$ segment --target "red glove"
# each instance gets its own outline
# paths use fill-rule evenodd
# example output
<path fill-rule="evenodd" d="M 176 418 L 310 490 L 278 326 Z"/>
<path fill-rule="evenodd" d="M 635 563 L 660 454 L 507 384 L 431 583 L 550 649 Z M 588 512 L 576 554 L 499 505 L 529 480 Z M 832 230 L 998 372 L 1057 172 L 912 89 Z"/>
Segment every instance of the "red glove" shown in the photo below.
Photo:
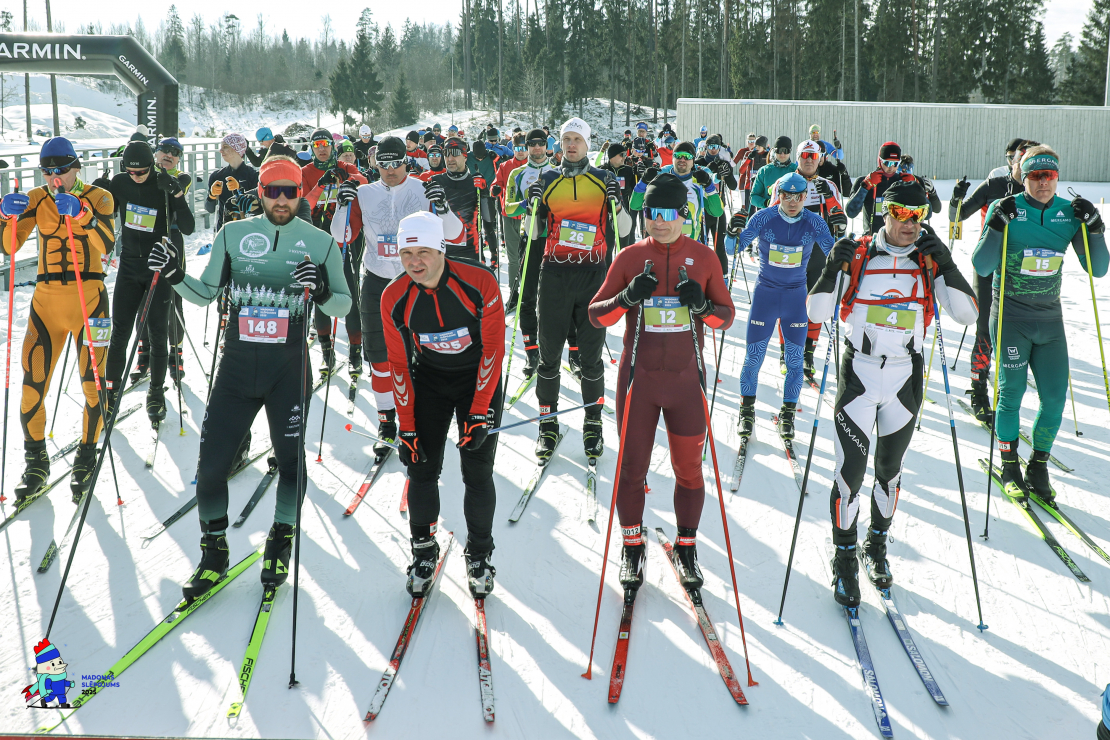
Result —
<path fill-rule="evenodd" d="M 484 177 L 477 175 L 473 177 L 473 181 L 476 188 L 484 190 L 486 187 L 486 181 Z"/>
<path fill-rule="evenodd" d="M 876 186 L 882 182 L 883 176 L 881 172 L 877 171 L 873 171 L 868 177 L 866 182 L 870 185 L 870 189 Z"/>

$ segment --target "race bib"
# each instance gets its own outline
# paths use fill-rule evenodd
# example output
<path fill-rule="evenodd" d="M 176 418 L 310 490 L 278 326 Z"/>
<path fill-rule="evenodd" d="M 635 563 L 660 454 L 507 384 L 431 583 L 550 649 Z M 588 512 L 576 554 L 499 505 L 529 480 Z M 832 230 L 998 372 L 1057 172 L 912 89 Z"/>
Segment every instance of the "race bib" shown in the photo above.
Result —
<path fill-rule="evenodd" d="M 564 219 L 560 223 L 558 245 L 583 250 L 592 250 L 597 232 L 596 225 Z"/>
<path fill-rule="evenodd" d="M 88 321 L 92 339 L 91 344 L 86 334 L 84 345 L 96 348 L 109 346 L 112 332 L 111 318 L 89 318 Z"/>
<path fill-rule="evenodd" d="M 393 259 L 400 257 L 399 256 L 396 234 L 379 234 L 377 238 L 377 242 L 378 258 Z"/>
<path fill-rule="evenodd" d="M 877 330 L 904 334 L 912 331 L 916 323 L 917 313 L 916 309 L 903 309 L 895 308 L 889 305 L 876 305 L 867 307 L 866 322 Z"/>
<path fill-rule="evenodd" d="M 473 341 L 468 328 L 465 327 L 436 333 L 421 333 L 417 335 L 421 346 L 426 349 L 444 354 L 457 354 L 461 353 L 471 346 Z"/>
<path fill-rule="evenodd" d="M 617 178 L 619 185 L 620 189 L 623 191 L 625 187 L 626 180 L 625 177 L 619 177 Z"/>
<path fill-rule="evenodd" d="M 1023 258 L 1021 264 L 1020 274 L 1028 276 L 1041 277 L 1047 277 L 1057 274 L 1062 266 L 1063 254 L 1050 249 L 1036 248 L 1029 248 L 1023 250 Z"/>
<path fill-rule="evenodd" d="M 801 246 L 793 246 L 781 245 L 772 243 L 769 248 L 768 264 L 783 268 L 797 268 L 801 266 L 804 248 Z"/>
<path fill-rule="evenodd" d="M 288 332 L 289 320 L 289 309 L 275 307 L 245 306 L 240 308 L 239 317 L 239 337 L 241 341 L 264 343 L 285 343 Z"/>
<path fill-rule="evenodd" d="M 680 304 L 678 297 L 670 296 L 652 297 L 644 301 L 644 327 L 647 332 L 668 333 L 687 331 L 691 328 L 689 308 Z"/>
<path fill-rule="evenodd" d="M 124 225 L 128 228 L 144 232 L 154 232 L 157 213 L 156 209 L 149 208 L 128 202 L 126 208 L 126 213 Z"/>

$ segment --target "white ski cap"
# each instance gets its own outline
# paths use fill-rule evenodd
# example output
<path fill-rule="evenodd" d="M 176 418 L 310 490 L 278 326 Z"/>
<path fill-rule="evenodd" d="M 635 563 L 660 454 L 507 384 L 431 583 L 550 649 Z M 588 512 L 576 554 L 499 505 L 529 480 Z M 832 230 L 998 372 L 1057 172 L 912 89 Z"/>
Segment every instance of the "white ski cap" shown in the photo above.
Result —
<path fill-rule="evenodd" d="M 815 153 L 820 156 L 822 152 L 818 142 L 811 139 L 806 139 L 799 143 L 796 152 L 796 158 L 800 158 L 801 153 L 810 152 Z"/>
<path fill-rule="evenodd" d="M 446 251 L 442 220 L 437 216 L 424 210 L 410 215 L 402 219 L 398 224 L 397 243 L 398 251 L 407 248 L 431 248 L 442 252 Z"/>
<path fill-rule="evenodd" d="M 359 129 L 358 133 L 360 137 L 365 137 L 369 138 L 372 134 L 371 128 L 367 125 L 363 124 Z"/>
<path fill-rule="evenodd" d="M 589 144 L 591 133 L 591 128 L 589 124 L 580 118 L 574 117 L 565 122 L 560 129 L 560 138 L 569 132 L 578 133 Z"/>

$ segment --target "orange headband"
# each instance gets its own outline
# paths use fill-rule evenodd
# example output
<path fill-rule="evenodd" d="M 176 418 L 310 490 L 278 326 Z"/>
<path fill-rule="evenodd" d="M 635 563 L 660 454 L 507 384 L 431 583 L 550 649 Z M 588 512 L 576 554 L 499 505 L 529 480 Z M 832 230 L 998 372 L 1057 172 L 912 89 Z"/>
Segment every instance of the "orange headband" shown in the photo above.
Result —
<path fill-rule="evenodd" d="M 301 194 L 302 180 L 301 167 L 289 160 L 276 158 L 268 160 L 262 164 L 259 175 L 259 184 L 263 187 L 279 180 L 290 180 L 298 186 L 298 193 Z"/>

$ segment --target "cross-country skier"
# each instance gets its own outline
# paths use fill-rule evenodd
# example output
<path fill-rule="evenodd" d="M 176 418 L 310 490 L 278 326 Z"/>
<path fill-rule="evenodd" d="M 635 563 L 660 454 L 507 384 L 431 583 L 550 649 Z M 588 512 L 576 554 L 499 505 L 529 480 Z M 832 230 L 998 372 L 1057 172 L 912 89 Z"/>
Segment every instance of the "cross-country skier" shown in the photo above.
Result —
<path fill-rule="evenodd" d="M 217 216 L 215 231 L 219 231 L 223 224 L 223 213 L 226 202 L 239 192 L 254 189 L 258 183 L 258 172 L 244 160 L 248 141 L 239 133 L 230 133 L 223 138 L 219 151 L 221 157 L 227 165 L 209 175 L 208 186 L 208 196 L 203 204 L 208 213 L 216 212 Z"/>
<path fill-rule="evenodd" d="M 690 142 L 681 142 L 675 147 L 673 164 L 662 168 L 662 172 L 675 174 L 686 186 L 688 191 L 688 214 L 683 223 L 683 234 L 703 243 L 707 242 L 707 231 L 704 227 L 705 221 L 704 217 L 720 217 L 724 213 L 720 195 L 710 171 L 696 165 L 694 161 L 694 148 Z M 661 171 L 655 168 L 650 168 L 643 173 L 640 181 L 634 189 L 630 207 L 634 211 L 642 210 L 647 185 Z"/>
<path fill-rule="evenodd" d="M 494 182 L 490 188 L 491 197 L 496 201 L 501 217 L 501 225 L 505 246 L 508 275 L 509 297 L 505 304 L 506 311 L 515 310 L 519 298 L 521 223 L 519 215 L 509 215 L 507 201 L 508 180 L 513 171 L 524 165 L 529 158 L 525 132 L 515 132 L 513 136 L 513 157 L 504 159 L 499 163 Z"/>
<path fill-rule="evenodd" d="M 468 156 L 465 143 L 456 136 L 446 140 L 443 150 L 446 169 L 430 178 L 429 182 L 437 183 L 445 191 L 450 209 L 464 224 L 464 232 L 454 239 L 448 241 L 449 258 L 479 260 L 481 239 L 478 208 L 480 192 L 485 189 L 486 183 L 483 177 L 468 167 Z"/>
<path fill-rule="evenodd" d="M 878 168 L 868 174 L 857 179 L 854 189 L 845 206 L 845 211 L 850 218 L 854 218 L 862 210 L 865 215 L 865 222 L 868 234 L 873 234 L 884 226 L 884 215 L 882 206 L 885 191 L 894 183 L 900 181 L 906 182 L 915 181 L 922 185 L 927 194 L 928 201 L 932 213 L 940 209 L 941 202 L 932 185 L 927 179 L 900 172 L 902 149 L 896 142 L 888 141 L 880 147 L 878 157 Z"/>
<path fill-rule="evenodd" d="M 785 175 L 794 171 L 797 166 L 792 160 L 792 143 L 790 138 L 786 136 L 778 136 L 773 150 L 774 156 L 768 163 L 759 169 L 751 186 L 751 204 L 756 209 L 761 209 L 767 207 L 770 201 L 772 187 Z"/>
<path fill-rule="evenodd" d="M 977 310 L 971 288 L 958 269 L 947 246 L 923 223 L 929 211 L 928 195 L 919 183 L 899 181 L 883 191 L 884 225 L 875 236 L 837 241 L 819 281 L 810 293 L 806 307 L 810 321 L 823 322 L 831 319 L 839 296 L 843 296 L 839 315 L 844 324 L 844 351 L 840 360 L 838 389 L 832 412 L 836 458 L 830 501 L 833 545 L 834 599 L 843 606 L 856 607 L 860 602 L 856 545 L 859 495 L 873 444 L 875 481 L 872 489 L 870 526 L 861 556 L 872 584 L 883 590 L 894 583 L 887 558 L 887 536 L 896 506 L 903 459 L 912 437 L 915 420 L 922 401 L 925 332 L 933 317 L 933 300 L 924 271 L 927 257 L 932 260 L 936 299 L 948 317 L 961 324 L 974 322 Z"/>

